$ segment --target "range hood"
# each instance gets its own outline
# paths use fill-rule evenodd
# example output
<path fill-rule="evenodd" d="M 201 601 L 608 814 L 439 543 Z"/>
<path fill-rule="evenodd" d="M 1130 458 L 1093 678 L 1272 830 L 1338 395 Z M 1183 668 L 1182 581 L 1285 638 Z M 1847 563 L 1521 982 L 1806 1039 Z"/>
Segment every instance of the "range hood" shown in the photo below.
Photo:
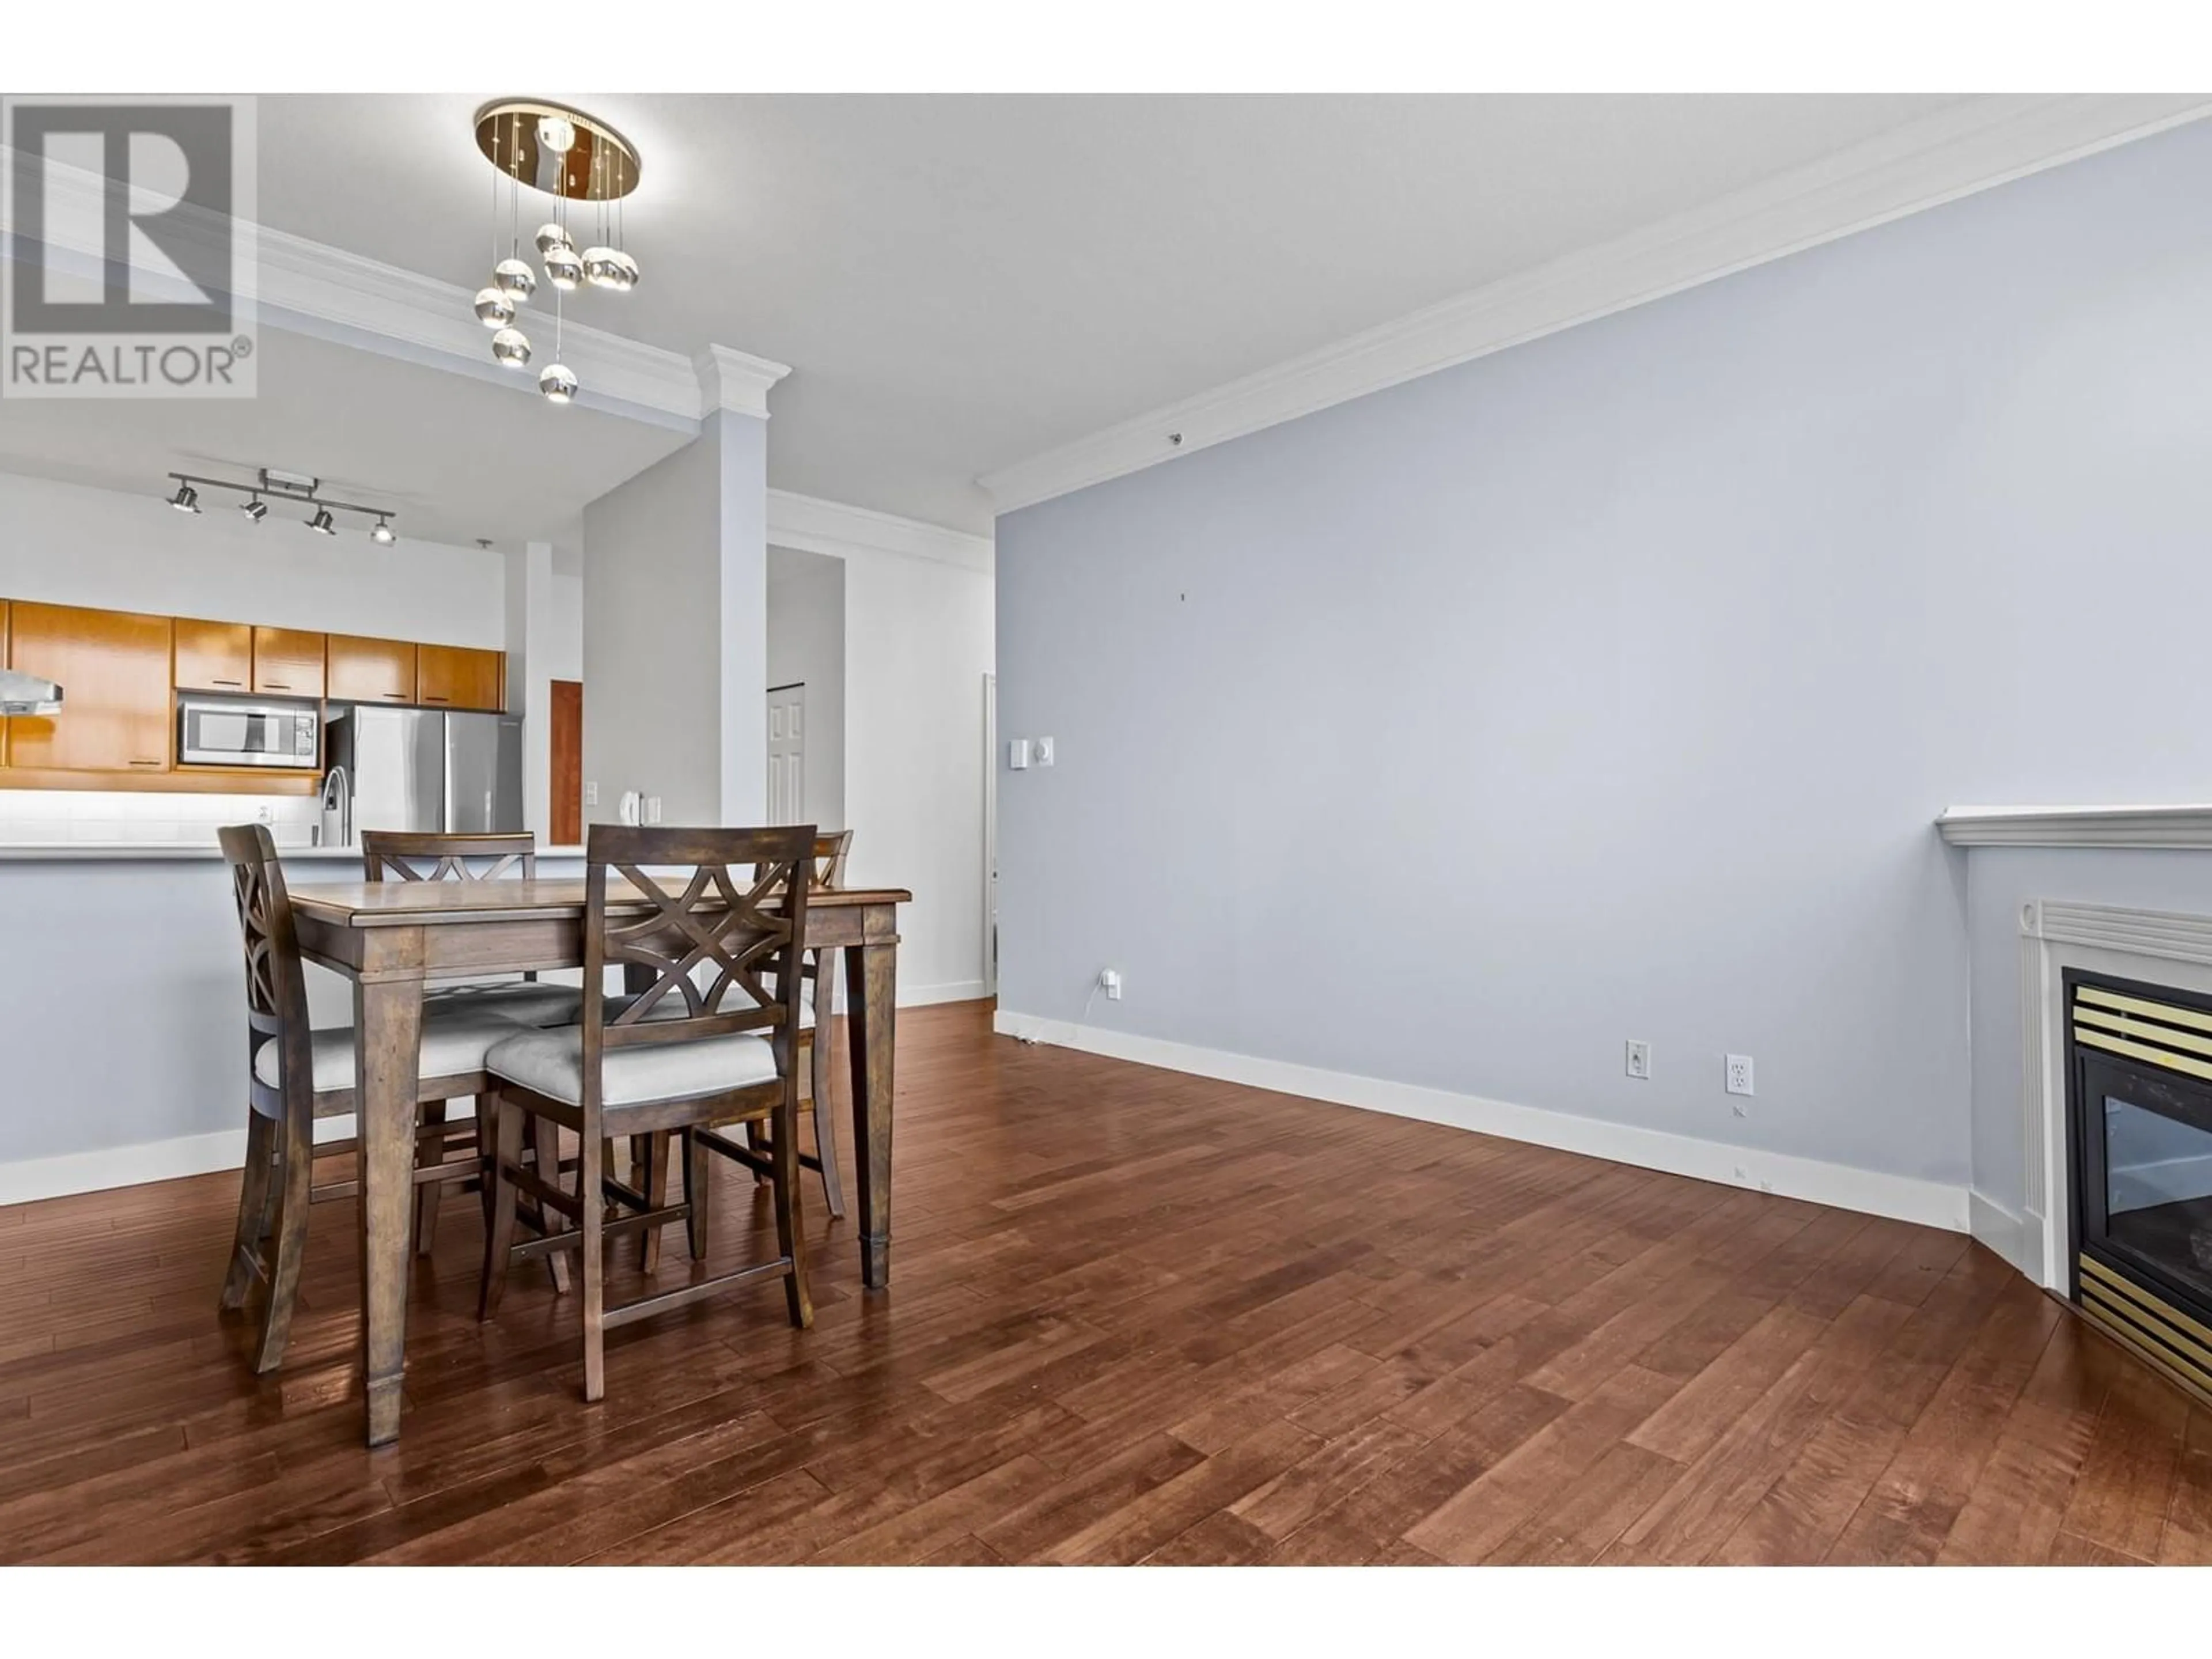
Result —
<path fill-rule="evenodd" d="M 56 683 L 15 670 L 0 669 L 0 715 L 50 715 L 60 712 L 63 705 L 63 688 Z"/>

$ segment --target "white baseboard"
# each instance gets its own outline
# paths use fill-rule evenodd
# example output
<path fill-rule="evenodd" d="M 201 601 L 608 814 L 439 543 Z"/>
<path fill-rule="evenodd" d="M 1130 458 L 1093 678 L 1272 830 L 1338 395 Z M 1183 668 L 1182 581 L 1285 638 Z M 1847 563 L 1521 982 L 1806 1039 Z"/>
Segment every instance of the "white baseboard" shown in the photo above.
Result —
<path fill-rule="evenodd" d="M 2032 1228 L 2027 1218 L 1977 1190 L 1969 1192 L 1969 1230 L 1973 1238 L 2033 1279 L 2041 1282 L 2038 1265 L 2031 1260 L 2040 1236 L 2039 1225 Z"/>
<path fill-rule="evenodd" d="M 896 997 L 896 1006 L 900 1007 L 921 1006 L 980 1000 L 989 994 L 983 981 L 976 980 L 918 987 L 899 986 Z"/>
<path fill-rule="evenodd" d="M 240 1168 L 245 1160 L 246 1131 L 241 1127 L 157 1141 L 0 1164 L 0 1207 Z M 316 1139 L 322 1142 L 346 1139 L 354 1134 L 354 1118 L 347 1115 L 319 1121 L 315 1127 Z M 473 1102 L 458 1101 L 449 1103 L 449 1115 L 457 1122 L 472 1115 Z"/>
<path fill-rule="evenodd" d="M 1970 1231 L 1967 1188 L 1411 1085 L 1224 1052 L 1000 1010 L 994 1015 L 994 1030 L 1000 1034 L 1209 1078 L 1445 1125 L 1666 1172 L 1742 1187 L 1959 1232 Z"/>
<path fill-rule="evenodd" d="M 244 1163 L 246 1136 L 244 1127 L 143 1144 L 0 1164 L 0 1206 L 238 1168 Z"/>

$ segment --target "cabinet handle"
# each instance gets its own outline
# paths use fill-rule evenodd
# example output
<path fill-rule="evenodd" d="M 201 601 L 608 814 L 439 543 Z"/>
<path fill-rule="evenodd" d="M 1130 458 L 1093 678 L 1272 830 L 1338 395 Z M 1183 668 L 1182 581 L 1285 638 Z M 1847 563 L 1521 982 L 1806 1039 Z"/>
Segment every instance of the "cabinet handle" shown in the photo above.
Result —
<path fill-rule="evenodd" d="M 213 685 L 238 688 L 242 687 L 244 684 L 242 681 L 230 679 L 215 678 L 210 681 Z"/>
<path fill-rule="evenodd" d="M 273 690 L 288 691 L 293 689 L 289 684 L 270 681 L 265 683 L 268 688 Z"/>
<path fill-rule="evenodd" d="M 395 692 L 379 694 L 380 697 L 389 700 L 405 702 L 407 698 L 402 694 Z"/>
<path fill-rule="evenodd" d="M 133 759 L 128 763 L 131 766 L 154 768 L 164 766 L 167 763 L 157 759 Z"/>
<path fill-rule="evenodd" d="M 446 703 L 451 701 L 448 697 L 433 696 L 429 696 L 423 698 L 426 702 Z"/>

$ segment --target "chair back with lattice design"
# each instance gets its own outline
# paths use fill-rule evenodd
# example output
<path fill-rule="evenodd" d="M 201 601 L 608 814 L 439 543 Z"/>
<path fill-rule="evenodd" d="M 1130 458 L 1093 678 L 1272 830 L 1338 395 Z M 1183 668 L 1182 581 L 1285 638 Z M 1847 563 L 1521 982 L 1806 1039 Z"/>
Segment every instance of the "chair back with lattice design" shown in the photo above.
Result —
<path fill-rule="evenodd" d="M 799 961 L 810 880 L 793 878 L 811 868 L 816 835 L 813 825 L 751 829 L 654 828 L 599 824 L 588 831 L 584 984 L 599 987 L 610 965 L 623 968 L 629 999 L 610 1009 L 600 998 L 586 997 L 582 1035 L 584 1101 L 588 1112 L 599 1103 L 601 1054 L 611 1048 L 756 1032 L 772 1042 L 780 1077 L 791 1084 L 800 1010 Z"/>
<path fill-rule="evenodd" d="M 312 1109 L 312 1039 L 301 962 L 289 893 L 271 835 L 264 824 L 220 828 L 218 839 L 229 866 L 244 947 L 247 1018 L 247 1072 L 250 1104 L 254 1111 L 270 1119 L 283 1116 L 288 1092 L 296 1091 L 302 1109 Z M 253 1060 L 262 1047 L 271 1040 L 278 1043 L 278 1085 L 264 1085 L 254 1071 Z"/>
<path fill-rule="evenodd" d="M 834 832 L 818 832 L 815 839 L 812 862 L 812 884 L 817 890 L 838 890 L 845 885 L 845 868 L 854 832 L 848 830 Z"/>
<path fill-rule="evenodd" d="M 475 880 L 495 879 L 513 874 L 526 879 L 535 877 L 535 837 L 532 832 L 453 833 L 371 830 L 362 833 L 366 880 L 377 884 L 389 878 L 402 881 Z"/>

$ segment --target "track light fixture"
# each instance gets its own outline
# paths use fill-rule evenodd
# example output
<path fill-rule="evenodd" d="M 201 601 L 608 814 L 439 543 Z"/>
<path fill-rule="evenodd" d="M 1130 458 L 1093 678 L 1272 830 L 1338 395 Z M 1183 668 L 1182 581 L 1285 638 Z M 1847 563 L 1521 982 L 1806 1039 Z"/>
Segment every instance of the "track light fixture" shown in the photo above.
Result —
<path fill-rule="evenodd" d="M 167 503 L 182 513 L 199 514 L 199 490 L 209 488 L 231 491 L 247 498 L 240 503 L 240 511 L 249 522 L 258 525 L 268 516 L 271 500 L 292 501 L 314 508 L 306 527 L 324 535 L 337 535 L 336 512 L 356 514 L 375 520 L 368 533 L 370 540 L 381 547 L 393 545 L 398 538 L 392 526 L 393 510 L 324 497 L 318 493 L 319 479 L 261 469 L 257 483 L 246 483 L 197 475 L 168 473 L 178 487 Z"/>

